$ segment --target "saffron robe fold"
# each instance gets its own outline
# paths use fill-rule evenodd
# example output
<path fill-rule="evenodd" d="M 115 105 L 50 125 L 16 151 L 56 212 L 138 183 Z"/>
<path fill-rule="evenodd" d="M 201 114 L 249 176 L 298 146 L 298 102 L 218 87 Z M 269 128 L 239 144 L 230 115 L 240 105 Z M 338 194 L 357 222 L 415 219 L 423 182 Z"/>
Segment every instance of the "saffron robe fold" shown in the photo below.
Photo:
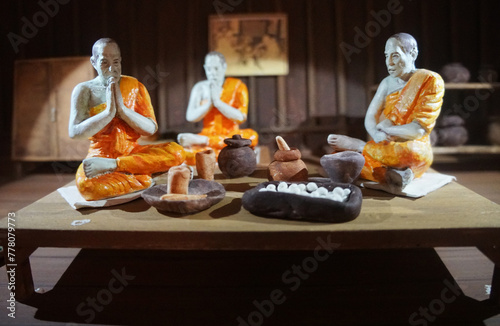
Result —
<path fill-rule="evenodd" d="M 98 200 L 125 194 L 145 189 L 153 185 L 152 174 L 167 171 L 171 167 L 181 164 L 185 159 L 185 154 L 183 148 L 175 142 L 143 146 L 136 143 L 141 135 L 117 115 L 108 125 L 89 139 L 91 143 L 87 158 L 94 157 L 112 158 L 117 160 L 117 169 L 113 172 L 100 175 L 93 178 L 86 178 L 82 163 L 79 167 L 76 174 L 76 184 L 79 191 L 86 200 Z M 154 112 L 149 95 L 145 87 L 137 79 L 127 76 L 121 76 L 120 87 L 124 105 L 145 117 L 149 118 L 156 124 Z M 94 116 L 106 109 L 106 102 L 90 109 L 90 116 Z"/>
<path fill-rule="evenodd" d="M 370 141 L 364 146 L 363 153 L 366 161 L 361 173 L 361 177 L 372 181 L 385 182 L 385 173 L 388 168 L 404 169 L 410 168 L 417 179 L 432 165 L 433 154 L 430 142 L 430 134 L 440 113 L 444 91 L 444 82 L 438 74 L 424 69 L 419 69 L 411 77 L 402 90 L 389 94 L 386 98 L 385 104 L 380 110 L 376 119 L 380 120 L 384 117 L 391 120 L 396 125 L 404 125 L 415 121 L 426 131 L 422 138 L 406 141 L 384 141 L 377 143 Z"/>
<path fill-rule="evenodd" d="M 189 149 L 185 148 L 187 159 L 186 164 L 195 165 L 195 153 L 211 148 L 214 150 L 217 156 L 221 149 L 225 147 L 224 139 L 229 138 L 236 134 L 240 135 L 244 138 L 252 140 L 250 147 L 254 148 L 258 143 L 258 133 L 252 129 L 240 129 L 239 125 L 245 121 L 234 121 L 225 117 L 216 107 L 211 108 L 203 119 L 203 128 L 199 135 L 208 136 L 208 146 L 193 146 Z M 238 110 L 246 116 L 248 111 L 248 90 L 245 84 L 239 79 L 227 77 L 222 88 L 221 100 L 225 103 Z"/>

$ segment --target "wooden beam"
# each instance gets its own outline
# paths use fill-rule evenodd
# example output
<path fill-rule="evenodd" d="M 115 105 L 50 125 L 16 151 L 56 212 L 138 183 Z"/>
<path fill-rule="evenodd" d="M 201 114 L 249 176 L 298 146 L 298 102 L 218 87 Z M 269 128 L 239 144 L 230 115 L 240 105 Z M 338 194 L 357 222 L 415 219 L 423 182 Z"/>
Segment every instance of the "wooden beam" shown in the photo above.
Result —
<path fill-rule="evenodd" d="M 339 133 L 345 133 L 347 130 L 345 119 L 347 103 L 346 74 L 345 71 L 344 59 L 342 51 L 339 45 L 337 46 L 337 73 L 338 77 L 337 80 L 338 114 L 342 117 Z M 338 45 L 342 42 L 343 38 L 343 32 L 342 5 L 343 1 L 336 1 L 335 4 L 336 37 Z"/>
<path fill-rule="evenodd" d="M 307 79 L 307 118 L 315 117 L 316 111 L 316 96 L 315 73 L 314 50 L 314 38 L 313 27 L 312 10 L 313 3 L 310 1 L 306 1 L 306 9 L 307 23 L 306 27 L 307 37 L 307 69 L 306 73 Z M 308 120 L 312 123 L 311 119 Z"/>
<path fill-rule="evenodd" d="M 366 96 L 366 109 L 367 109 L 371 101 L 372 96 L 370 91 L 370 87 L 375 83 L 375 67 L 374 60 L 375 56 L 374 45 L 373 41 L 369 43 L 367 50 L 368 52 L 368 66 L 366 71 L 365 86 L 366 91 L 367 89 Z M 374 8 L 372 0 L 368 0 L 367 2 L 366 13 L 371 12 Z"/>

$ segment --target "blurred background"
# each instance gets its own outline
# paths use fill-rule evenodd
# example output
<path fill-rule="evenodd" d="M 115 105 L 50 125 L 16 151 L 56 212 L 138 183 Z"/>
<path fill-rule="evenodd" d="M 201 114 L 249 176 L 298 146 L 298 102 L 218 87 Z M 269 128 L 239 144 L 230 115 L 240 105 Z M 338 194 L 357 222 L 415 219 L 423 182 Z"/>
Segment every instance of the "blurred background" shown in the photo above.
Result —
<path fill-rule="evenodd" d="M 174 139 L 178 132 L 199 131 L 202 126 L 185 121 L 185 113 L 191 88 L 197 81 L 204 79 L 203 58 L 209 50 L 209 16 L 214 15 L 285 13 L 288 18 L 288 50 L 289 74 L 284 76 L 255 76 L 241 77 L 250 89 L 250 104 L 248 120 L 244 125 L 260 132 L 260 144 L 274 147 L 274 135 L 281 134 L 291 145 L 319 155 L 323 153 L 327 135 L 333 132 L 342 133 L 357 137 L 365 137 L 363 118 L 376 85 L 387 75 L 384 56 L 384 46 L 388 37 L 397 32 L 407 32 L 415 37 L 419 45 L 418 67 L 440 72 L 446 64 L 460 63 L 470 75 L 463 82 L 481 82 L 482 75 L 494 82 L 500 67 L 500 19 L 500 2 L 493 0 L 468 1 L 370 0 L 349 1 L 337 0 L 191 0 L 185 1 L 163 0 L 35 0 L 3 1 L 0 16 L 2 31 L 2 52 L 0 100 L 1 141 L 0 180 L 5 181 L 30 169 L 37 162 L 76 161 L 86 147 L 70 141 L 63 128 L 53 128 L 53 124 L 66 125 L 69 107 L 45 103 L 61 96 L 68 98 L 71 89 L 62 87 L 65 74 L 71 75 L 72 67 L 67 65 L 54 77 L 54 67 L 30 65 L 15 79 L 16 62 L 34 59 L 57 59 L 90 56 L 93 43 L 101 37 L 113 37 L 121 47 L 123 73 L 138 78 L 149 90 L 160 128 L 155 139 Z M 493 87 L 478 93 L 476 89 L 447 90 L 443 113 L 461 115 L 468 130 L 467 144 L 491 145 L 486 126 L 500 114 L 498 90 Z M 92 77 L 91 63 L 77 66 Z M 64 164 L 64 170 L 76 168 L 76 164 Z M 18 108 L 23 102 L 28 108 Z M 57 134 L 49 136 L 56 129 Z"/>

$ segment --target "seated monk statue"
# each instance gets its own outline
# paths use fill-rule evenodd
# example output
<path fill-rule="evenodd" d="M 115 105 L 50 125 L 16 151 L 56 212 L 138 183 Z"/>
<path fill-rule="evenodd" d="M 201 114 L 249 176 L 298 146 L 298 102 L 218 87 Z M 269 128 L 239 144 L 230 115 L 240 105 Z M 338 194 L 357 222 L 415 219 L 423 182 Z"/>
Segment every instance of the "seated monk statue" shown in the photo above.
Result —
<path fill-rule="evenodd" d="M 444 83 L 441 77 L 436 73 L 428 70 L 415 68 L 415 63 L 418 53 L 416 40 L 410 35 L 405 33 L 399 33 L 390 37 L 386 43 L 385 50 L 386 64 L 389 75 L 381 82 L 373 99 L 368 108 L 365 119 L 365 128 L 373 140 L 368 142 L 342 135 L 330 134 L 327 139 L 330 146 L 336 151 L 343 151 L 350 150 L 362 153 L 365 158 L 365 164 L 361 173 L 362 178 L 387 184 L 401 190 L 415 178 L 420 177 L 431 165 L 433 158 L 433 154 L 429 138 L 441 108 L 444 91 Z"/>
<path fill-rule="evenodd" d="M 177 138 L 178 142 L 186 149 L 186 163 L 194 166 L 196 153 L 210 148 L 214 150 L 217 156 L 221 149 L 226 146 L 223 140 L 237 134 L 252 141 L 250 147 L 254 148 L 258 142 L 258 133 L 251 129 L 240 129 L 239 125 L 246 121 L 248 108 L 248 91 L 246 86 L 241 80 L 234 78 L 225 78 L 225 73 L 227 66 L 224 56 L 216 51 L 206 54 L 204 68 L 208 80 L 198 82 L 193 88 L 190 97 L 186 114 L 186 119 L 191 122 L 197 122 L 203 119 L 203 129 L 199 134 L 185 133 L 180 133 Z"/>
<path fill-rule="evenodd" d="M 157 125 L 149 94 L 144 86 L 135 78 L 121 75 L 121 54 L 118 44 L 112 39 L 105 38 L 99 40 L 93 45 L 91 63 L 99 75 L 95 79 L 78 84 L 72 92 L 69 131 L 70 138 L 89 138 L 90 148 L 87 156 L 79 167 L 76 174 L 76 186 L 86 200 L 97 200 L 125 194 L 145 189 L 153 185 L 152 174 L 168 171 L 170 167 L 182 164 L 185 159 L 184 149 L 176 143 L 141 146 L 136 142 L 141 135 L 152 135 L 157 131 Z"/>

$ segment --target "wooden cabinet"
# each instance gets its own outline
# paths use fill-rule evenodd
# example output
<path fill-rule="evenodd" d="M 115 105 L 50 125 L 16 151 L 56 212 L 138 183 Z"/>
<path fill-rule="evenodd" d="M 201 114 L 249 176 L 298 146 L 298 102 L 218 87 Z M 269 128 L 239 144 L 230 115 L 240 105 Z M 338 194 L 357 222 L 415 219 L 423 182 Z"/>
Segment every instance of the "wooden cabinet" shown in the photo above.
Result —
<path fill-rule="evenodd" d="M 68 137 L 68 129 L 71 93 L 74 87 L 79 83 L 95 77 L 94 69 L 90 63 L 90 57 L 71 57 L 29 60 L 20 60 L 15 62 L 14 91 L 13 136 L 12 156 L 13 160 L 26 161 L 80 161 L 86 156 L 89 145 L 89 140 L 74 140 Z"/>

